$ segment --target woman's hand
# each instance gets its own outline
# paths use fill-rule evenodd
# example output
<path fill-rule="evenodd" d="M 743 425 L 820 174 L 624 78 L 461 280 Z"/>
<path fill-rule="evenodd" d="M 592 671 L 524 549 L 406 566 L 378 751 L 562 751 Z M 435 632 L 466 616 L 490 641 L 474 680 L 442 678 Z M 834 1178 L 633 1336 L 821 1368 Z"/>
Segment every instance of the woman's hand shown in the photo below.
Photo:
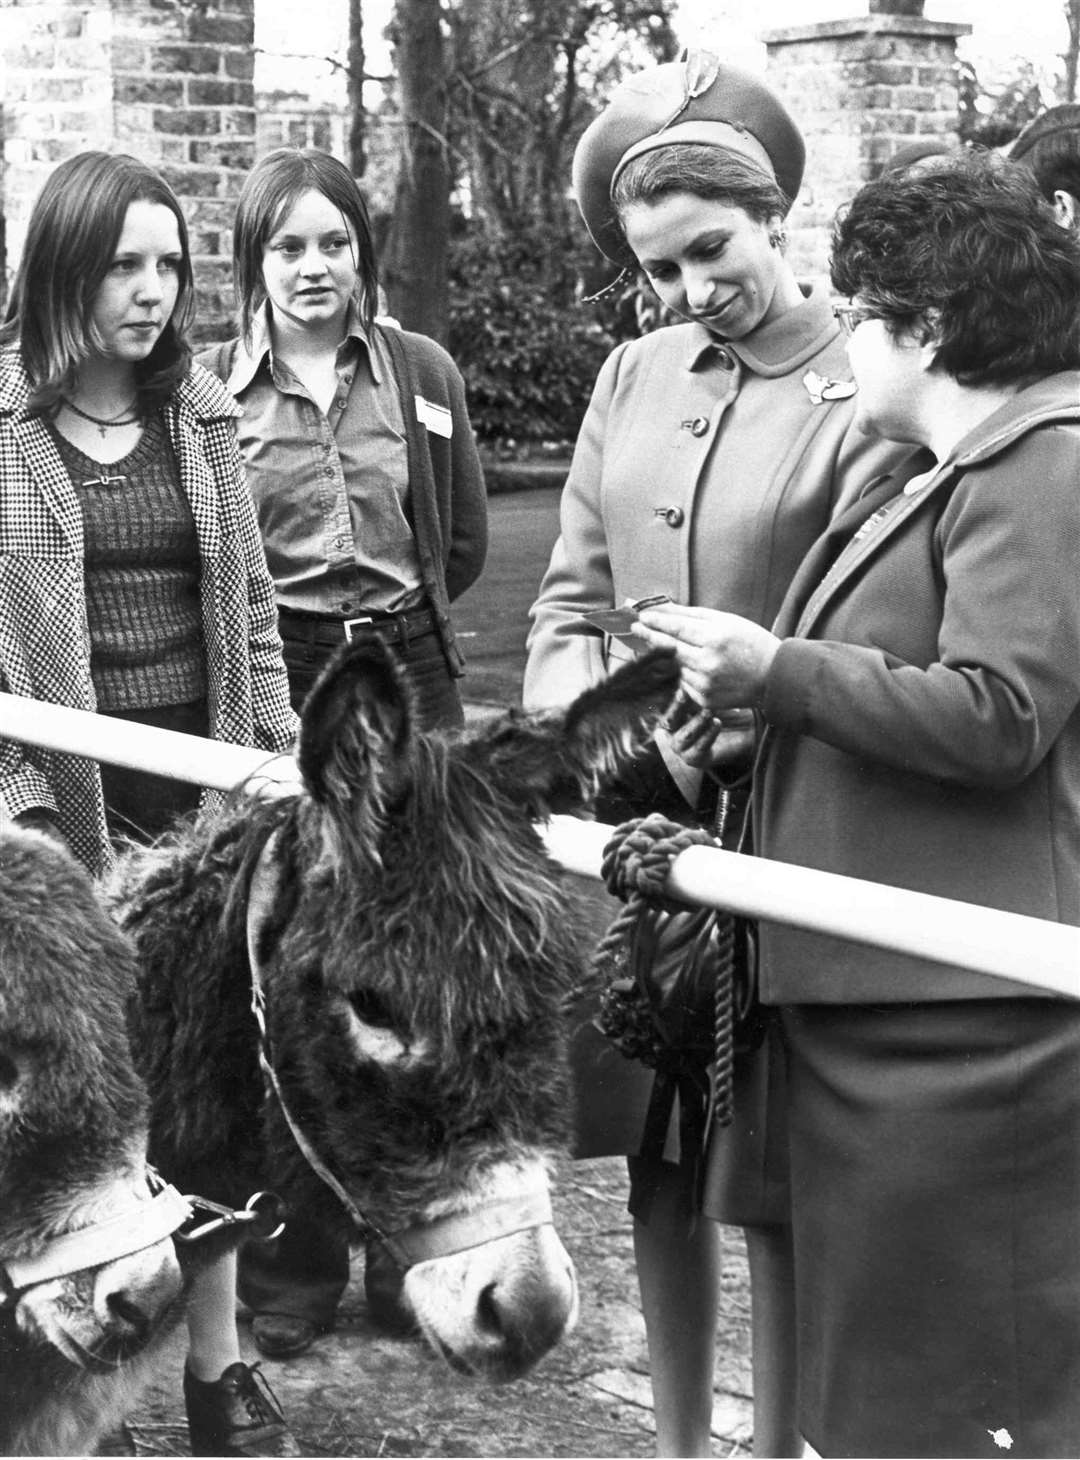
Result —
<path fill-rule="evenodd" d="M 742 709 L 725 712 L 722 716 L 716 716 L 682 689 L 662 727 L 666 731 L 673 749 L 688 765 L 701 769 L 722 771 L 740 769 L 750 761 L 757 741 L 753 710 Z"/>
<path fill-rule="evenodd" d="M 674 650 L 682 671 L 682 682 L 688 693 L 714 715 L 727 710 L 760 706 L 767 676 L 781 641 L 775 635 L 753 622 L 733 614 L 704 608 L 665 605 L 643 610 L 632 632 L 651 646 Z"/>

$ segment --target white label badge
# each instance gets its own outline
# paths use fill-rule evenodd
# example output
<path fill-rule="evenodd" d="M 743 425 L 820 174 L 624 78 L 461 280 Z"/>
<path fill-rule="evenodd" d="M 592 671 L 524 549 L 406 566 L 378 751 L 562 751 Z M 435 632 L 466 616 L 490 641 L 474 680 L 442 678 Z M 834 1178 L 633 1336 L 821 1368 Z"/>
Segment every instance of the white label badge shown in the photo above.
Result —
<path fill-rule="evenodd" d="M 447 439 L 452 437 L 452 416 L 449 409 L 428 401 L 420 395 L 415 395 L 417 418 L 427 429 Z"/>

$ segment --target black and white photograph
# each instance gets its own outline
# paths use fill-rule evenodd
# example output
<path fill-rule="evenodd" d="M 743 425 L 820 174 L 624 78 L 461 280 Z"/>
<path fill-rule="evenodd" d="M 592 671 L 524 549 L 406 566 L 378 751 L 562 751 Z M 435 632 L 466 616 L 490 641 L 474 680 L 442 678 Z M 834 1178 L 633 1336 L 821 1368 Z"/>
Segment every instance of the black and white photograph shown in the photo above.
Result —
<path fill-rule="evenodd" d="M 1080 1458 L 1080 0 L 169 0 L 0 0 L 0 1456 L 840 1460 Z"/>

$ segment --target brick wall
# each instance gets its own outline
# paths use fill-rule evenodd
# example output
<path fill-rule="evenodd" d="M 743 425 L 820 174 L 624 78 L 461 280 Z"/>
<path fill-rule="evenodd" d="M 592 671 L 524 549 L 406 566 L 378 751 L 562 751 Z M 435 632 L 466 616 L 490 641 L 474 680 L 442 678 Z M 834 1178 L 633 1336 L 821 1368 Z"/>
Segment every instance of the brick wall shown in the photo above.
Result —
<path fill-rule="evenodd" d="M 256 151 L 258 156 L 280 147 L 317 148 L 344 159 L 346 155 L 347 112 L 343 107 L 324 103 L 317 98 L 304 93 L 274 90 L 256 93 Z"/>
<path fill-rule="evenodd" d="M 0 59 L 6 72 L 3 199 L 9 267 L 18 259 L 32 202 L 53 164 L 87 148 L 130 152 L 160 169 L 182 198 L 191 233 L 200 301 L 199 339 L 219 336 L 231 313 L 231 224 L 235 198 L 255 156 L 254 53 L 254 0 L 98 0 L 92 5 L 65 0 L 0 0 Z"/>
<path fill-rule="evenodd" d="M 862 18 L 771 30 L 765 36 L 768 81 L 786 103 L 804 132 L 808 152 L 804 186 L 788 220 L 789 257 L 800 277 L 827 278 L 829 233 L 835 210 L 864 182 L 876 176 L 898 147 L 924 136 L 954 140 L 957 123 L 956 39 L 972 29 L 967 25 L 888 13 L 874 13 Z"/>

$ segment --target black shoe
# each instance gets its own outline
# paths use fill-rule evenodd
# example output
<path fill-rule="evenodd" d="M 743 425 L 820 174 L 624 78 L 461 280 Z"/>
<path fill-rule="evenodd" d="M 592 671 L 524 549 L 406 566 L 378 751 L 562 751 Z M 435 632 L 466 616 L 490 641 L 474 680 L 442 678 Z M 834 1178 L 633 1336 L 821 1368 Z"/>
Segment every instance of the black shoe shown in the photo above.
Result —
<path fill-rule="evenodd" d="M 307 1318 L 282 1313 L 260 1313 L 253 1317 L 251 1327 L 253 1338 L 260 1351 L 267 1356 L 278 1358 L 297 1356 L 307 1351 L 320 1334 L 326 1331 Z"/>
<path fill-rule="evenodd" d="M 283 1413 L 258 1366 L 236 1362 L 226 1368 L 217 1381 L 200 1381 L 185 1367 L 183 1386 L 192 1456 L 294 1457 L 302 1454 L 284 1419 Z"/>

